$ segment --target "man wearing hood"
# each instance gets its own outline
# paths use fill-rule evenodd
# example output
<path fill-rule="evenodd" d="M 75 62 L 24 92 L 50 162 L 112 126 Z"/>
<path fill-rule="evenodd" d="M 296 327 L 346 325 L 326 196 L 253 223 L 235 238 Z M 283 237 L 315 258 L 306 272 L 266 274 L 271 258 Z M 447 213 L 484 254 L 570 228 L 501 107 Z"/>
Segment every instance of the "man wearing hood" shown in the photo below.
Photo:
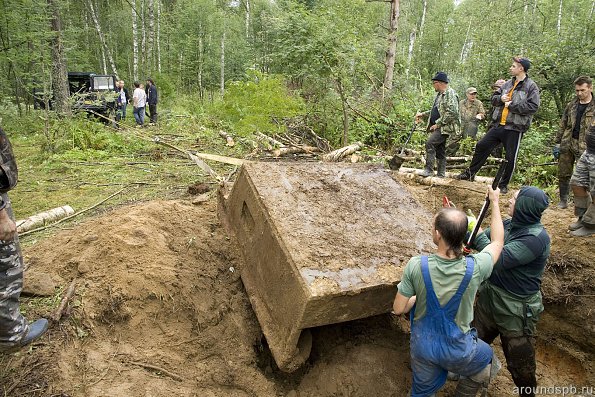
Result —
<path fill-rule="evenodd" d="M 503 221 L 505 232 L 504 247 L 489 279 L 480 288 L 475 310 L 475 320 L 474 324 L 481 339 L 490 344 L 500 335 L 507 366 L 520 396 L 533 396 L 536 385 L 535 336 L 536 325 L 543 308 L 540 286 L 545 267 L 550 251 L 550 237 L 541 222 L 542 213 L 549 206 L 549 200 L 543 191 L 535 187 L 524 187 L 513 194 L 509 202 L 508 214 L 513 218 Z M 477 236 L 474 242 L 474 248 L 481 250 L 490 243 L 490 228 Z"/>

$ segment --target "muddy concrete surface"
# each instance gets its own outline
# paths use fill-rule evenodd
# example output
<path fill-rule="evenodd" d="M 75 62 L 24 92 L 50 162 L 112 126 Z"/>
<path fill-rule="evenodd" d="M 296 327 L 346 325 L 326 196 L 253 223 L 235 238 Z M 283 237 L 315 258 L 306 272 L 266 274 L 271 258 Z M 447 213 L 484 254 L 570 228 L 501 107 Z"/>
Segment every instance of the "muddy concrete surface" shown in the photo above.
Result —
<path fill-rule="evenodd" d="M 405 396 L 410 386 L 408 327 L 405 319 L 388 314 L 337 324 L 312 328 L 312 351 L 306 363 L 293 374 L 283 373 L 276 367 L 239 275 L 243 262 L 237 245 L 225 233 L 217 216 L 215 198 L 197 207 L 188 199 L 148 202 L 115 209 L 42 241 L 24 250 L 29 273 L 41 272 L 50 273 L 57 284 L 66 287 L 72 279 L 77 279 L 77 296 L 61 323 L 53 326 L 41 342 L 18 354 L 0 356 L 0 390 L 9 396 Z M 577 239 L 567 235 L 566 226 L 573 221 L 572 210 L 546 210 L 544 222 L 552 238 L 552 253 L 542 287 L 547 310 L 539 325 L 537 374 L 539 385 L 546 386 L 595 386 L 593 366 L 595 255 L 593 238 Z M 483 202 L 483 192 L 484 185 L 454 181 L 447 187 L 419 186 L 407 179 L 405 188 L 431 213 L 440 206 L 444 193 L 460 207 L 469 207 L 477 212 Z M 513 383 L 504 369 L 490 389 L 489 396 L 513 396 Z M 43 307 L 27 307 L 29 318 L 48 314 Z M 451 396 L 455 385 L 449 384 L 438 396 Z M 326 190 L 332 198 L 333 184 L 316 188 Z"/>

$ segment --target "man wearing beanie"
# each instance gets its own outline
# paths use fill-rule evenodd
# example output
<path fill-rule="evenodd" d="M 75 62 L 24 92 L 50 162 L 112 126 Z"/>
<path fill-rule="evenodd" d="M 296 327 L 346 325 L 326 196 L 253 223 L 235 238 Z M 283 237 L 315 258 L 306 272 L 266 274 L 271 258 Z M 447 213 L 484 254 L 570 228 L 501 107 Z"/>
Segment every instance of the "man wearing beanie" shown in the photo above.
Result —
<path fill-rule="evenodd" d="M 540 96 L 539 89 L 536 84 L 527 74 L 531 64 L 527 58 L 515 57 L 509 69 L 512 76 L 501 88 L 494 93 L 491 99 L 492 104 L 495 108 L 491 118 L 495 124 L 477 144 L 473 158 L 469 168 L 455 178 L 457 179 L 472 180 L 484 164 L 493 148 L 501 142 L 506 150 L 506 157 L 508 164 L 499 186 L 502 193 L 506 193 L 515 167 L 521 139 L 530 126 L 533 116 L 538 110 L 540 103 Z"/>
<path fill-rule="evenodd" d="M 546 263 L 550 253 L 550 237 L 541 222 L 542 214 L 549 204 L 549 200 L 543 191 L 535 187 L 524 187 L 513 194 L 509 202 L 508 215 L 513 218 L 504 221 L 504 246 L 500 257 L 495 263 L 490 277 L 480 288 L 475 310 L 473 326 L 477 329 L 478 336 L 490 345 L 498 335 L 500 338 L 508 369 L 516 386 L 515 392 L 522 396 L 534 396 L 536 382 L 535 339 L 536 325 L 543 308 L 540 287 Z M 488 228 L 475 239 L 473 247 L 480 251 L 489 244 L 492 231 Z"/>
<path fill-rule="evenodd" d="M 437 159 L 437 177 L 445 177 L 446 165 L 446 144 L 448 139 L 450 147 L 455 147 L 460 139 L 459 133 L 460 129 L 459 105 L 459 100 L 455 91 L 449 87 L 449 80 L 446 72 L 437 72 L 432 79 L 433 86 L 437 93 L 431 110 L 421 113 L 416 114 L 416 122 L 420 122 L 422 118 L 428 118 L 427 130 L 431 133 L 426 143 L 426 165 L 422 175 L 425 177 L 432 176 L 434 172 L 434 164 Z"/>

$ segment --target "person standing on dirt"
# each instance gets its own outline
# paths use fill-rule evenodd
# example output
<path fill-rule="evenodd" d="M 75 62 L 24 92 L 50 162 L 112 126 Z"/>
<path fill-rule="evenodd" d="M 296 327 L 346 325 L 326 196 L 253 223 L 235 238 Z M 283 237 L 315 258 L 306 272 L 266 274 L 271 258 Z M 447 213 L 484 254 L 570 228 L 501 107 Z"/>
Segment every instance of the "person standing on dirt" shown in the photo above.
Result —
<path fill-rule="evenodd" d="M 146 101 L 146 95 L 143 89 L 141 84 L 137 81 L 134 82 L 135 89 L 133 93 L 133 108 L 134 106 L 133 114 L 136 121 L 137 125 L 141 127 L 144 125 L 144 121 Z"/>
<path fill-rule="evenodd" d="M 147 82 L 146 93 L 148 108 L 149 108 L 150 124 L 157 124 L 157 112 L 158 94 L 157 89 L 152 79 L 148 77 Z"/>
<path fill-rule="evenodd" d="M 558 208 L 564 209 L 568 207 L 568 197 L 570 189 L 570 181 L 575 163 L 585 150 L 586 146 L 586 135 L 595 114 L 595 99 L 592 94 L 592 79 L 587 76 L 580 76 L 574 81 L 576 96 L 565 108 L 555 142 L 556 144 L 553 151 L 554 157 L 558 159 L 559 194 L 560 198 Z"/>
<path fill-rule="evenodd" d="M 41 318 L 30 324 L 19 311 L 19 303 L 23 282 L 23 260 L 10 200 L 7 192 L 16 186 L 18 172 L 11 145 L 5 132 L 0 127 L 0 255 L 0 352 L 10 352 L 29 344 L 43 335 L 48 330 L 48 320 Z"/>
<path fill-rule="evenodd" d="M 534 396 L 534 389 L 537 385 L 536 377 L 535 344 L 536 325 L 543 308 L 540 287 L 546 263 L 550 253 L 550 237 L 541 222 L 541 216 L 549 204 L 548 196 L 541 190 L 535 187 L 524 187 L 513 193 L 509 202 L 508 215 L 512 217 L 504 222 L 505 237 L 502 254 L 496 263 L 490 277 L 479 289 L 479 296 L 476 304 L 474 325 L 480 338 L 490 345 L 498 335 L 500 337 L 508 369 L 515 384 L 519 389 L 519 396 Z M 480 250 L 487 247 L 494 232 L 492 228 L 477 235 L 472 247 Z"/>
<path fill-rule="evenodd" d="M 435 254 L 428 256 L 418 256 L 411 258 L 404 270 L 393 305 L 395 314 L 402 314 L 411 310 L 411 335 L 410 339 L 411 365 L 413 374 L 412 397 L 431 397 L 445 384 L 448 371 L 461 375 L 455 394 L 456 397 L 473 396 L 492 379 L 499 368 L 499 364 L 490 346 L 477 338 L 476 331 L 469 326 L 473 319 L 473 303 L 480 284 L 490 276 L 493 266 L 499 259 L 503 244 L 504 232 L 498 201 L 500 192 L 489 187 L 488 193 L 492 206 L 492 240 L 480 253 L 465 257 L 462 250 L 469 223 L 465 213 L 455 208 L 444 208 L 435 215 L 433 222 L 432 237 L 438 248 Z"/>
<path fill-rule="evenodd" d="M 434 164 L 437 159 L 437 177 L 445 177 L 446 167 L 446 157 L 447 141 L 450 150 L 456 151 L 458 147 L 458 142 L 461 138 L 460 135 L 459 98 L 455 91 L 449 85 L 449 79 L 446 73 L 441 71 L 436 73 L 432 80 L 433 87 L 437 94 L 431 109 L 421 113 L 416 113 L 415 120 L 418 124 L 422 118 L 428 118 L 427 131 L 431 133 L 426 143 L 426 164 L 422 176 L 426 177 L 434 175 Z"/>
<path fill-rule="evenodd" d="M 574 195 L 575 209 L 575 213 L 578 217 L 577 221 L 569 226 L 571 235 L 579 237 L 589 236 L 595 234 L 595 121 L 594 119 L 585 137 L 586 149 L 579 159 L 576 166 L 570 182 Z M 592 197 L 589 199 L 589 192 Z"/>
<path fill-rule="evenodd" d="M 485 118 L 485 110 L 482 102 L 477 97 L 477 89 L 474 87 L 469 87 L 466 91 L 466 98 L 460 101 L 459 106 L 463 138 L 471 137 L 474 141 L 477 136 L 479 122 Z"/>
<path fill-rule="evenodd" d="M 502 143 L 506 151 L 506 157 L 508 165 L 503 175 L 499 187 L 502 193 L 507 193 L 509 184 L 515 167 L 521 140 L 525 132 L 529 129 L 533 116 L 538 110 L 540 103 L 540 95 L 538 86 L 527 74 L 531 64 L 527 58 L 515 57 L 509 69 L 512 76 L 500 89 L 493 94 L 491 101 L 495 108 L 491 118 L 499 123 L 489 130 L 483 138 L 477 143 L 471 163 L 468 169 L 456 176 L 456 179 L 467 180 L 472 180 L 484 164 L 492 150 L 498 143 Z"/>

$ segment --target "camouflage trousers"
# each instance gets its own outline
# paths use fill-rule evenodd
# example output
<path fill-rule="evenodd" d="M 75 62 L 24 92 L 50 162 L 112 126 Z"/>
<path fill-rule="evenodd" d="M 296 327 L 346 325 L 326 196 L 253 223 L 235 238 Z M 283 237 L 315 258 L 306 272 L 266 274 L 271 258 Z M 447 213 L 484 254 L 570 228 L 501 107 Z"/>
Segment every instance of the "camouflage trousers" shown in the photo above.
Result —
<path fill-rule="evenodd" d="M 590 191 L 591 197 L 591 201 L 587 209 L 582 218 L 583 223 L 595 226 L 595 205 L 592 201 L 595 196 L 595 154 L 591 153 L 585 151 L 578 160 L 575 170 L 570 181 L 571 185 L 583 187 Z"/>
<path fill-rule="evenodd" d="M 13 240 L 9 241 L 0 240 L 0 351 L 17 345 L 28 330 L 28 324 L 26 320 L 20 312 L 19 305 L 19 300 L 22 289 L 23 281 L 23 260 L 17 235 Z M 14 216 L 8 195 L 5 193 L 1 195 L 7 204 L 5 209 L 8 213 L 10 218 L 14 220 Z"/>
<path fill-rule="evenodd" d="M 558 177 L 561 185 L 569 182 L 572 175 L 574 166 L 580 155 L 578 139 L 572 139 L 569 147 L 562 147 L 560 151 L 560 155 L 558 161 Z"/>

